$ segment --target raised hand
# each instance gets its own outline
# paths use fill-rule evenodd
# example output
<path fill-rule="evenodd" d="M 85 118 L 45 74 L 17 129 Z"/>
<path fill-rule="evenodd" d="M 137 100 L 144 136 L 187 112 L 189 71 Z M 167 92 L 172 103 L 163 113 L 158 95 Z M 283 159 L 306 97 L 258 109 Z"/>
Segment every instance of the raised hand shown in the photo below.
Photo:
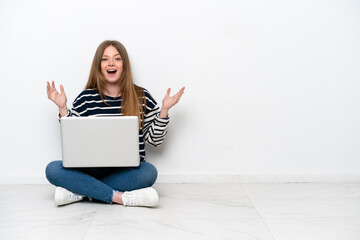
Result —
<path fill-rule="evenodd" d="M 55 87 L 54 81 L 53 80 L 51 86 L 49 82 L 47 82 L 47 92 L 48 98 L 52 101 L 59 107 L 60 115 L 63 116 L 67 115 L 68 110 L 66 105 L 67 101 L 67 97 L 66 96 L 63 85 L 60 85 L 60 94 Z"/>
<path fill-rule="evenodd" d="M 47 82 L 47 92 L 48 98 L 56 104 L 59 108 L 64 108 L 62 107 L 66 106 L 67 99 L 64 90 L 63 85 L 60 85 L 60 94 L 55 87 L 54 81 L 52 81 L 52 83 L 51 87 L 49 82 Z"/>
<path fill-rule="evenodd" d="M 178 103 L 180 99 L 184 92 L 185 87 L 182 87 L 175 95 L 171 96 L 170 95 L 171 90 L 169 87 L 166 94 L 162 102 L 162 107 L 160 115 L 161 118 L 165 118 L 168 116 L 168 112 L 170 108 L 171 108 Z"/>

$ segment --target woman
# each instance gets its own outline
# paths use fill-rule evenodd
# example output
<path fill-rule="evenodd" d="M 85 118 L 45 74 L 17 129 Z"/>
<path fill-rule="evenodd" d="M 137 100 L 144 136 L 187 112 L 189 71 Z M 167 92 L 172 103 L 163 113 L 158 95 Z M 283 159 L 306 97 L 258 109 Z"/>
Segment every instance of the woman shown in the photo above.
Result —
<path fill-rule="evenodd" d="M 160 110 L 156 102 L 146 89 L 137 86 L 133 82 L 129 58 L 126 49 L 120 42 L 107 40 L 101 43 L 97 49 L 92 64 L 88 81 L 84 90 L 75 100 L 71 109 L 67 109 L 67 100 L 63 86 L 60 84 L 60 93 L 56 90 L 54 82 L 47 82 L 47 97 L 59 107 L 59 118 L 64 117 L 111 116 L 139 116 L 139 147 L 141 162 L 139 167 L 119 168 L 64 168 L 61 161 L 54 161 L 48 164 L 46 171 L 46 176 L 50 183 L 56 186 L 55 195 L 55 203 L 59 206 L 83 200 L 86 197 L 109 203 L 117 203 L 126 206 L 145 206 L 150 207 L 158 204 L 158 194 L 151 186 L 155 183 L 157 176 L 157 170 L 153 165 L 145 161 L 145 141 L 157 147 L 164 139 L 169 121 L 168 112 L 180 99 L 184 91 L 184 87 L 173 96 L 170 96 L 170 89 L 168 89 Z"/>

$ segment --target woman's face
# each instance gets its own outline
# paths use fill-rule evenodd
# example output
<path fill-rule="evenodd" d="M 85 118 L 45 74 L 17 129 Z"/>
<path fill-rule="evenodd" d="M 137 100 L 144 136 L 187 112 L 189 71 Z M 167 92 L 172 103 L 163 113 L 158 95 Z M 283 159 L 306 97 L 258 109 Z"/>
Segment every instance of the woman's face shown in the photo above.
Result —
<path fill-rule="evenodd" d="M 105 79 L 108 83 L 115 83 L 119 80 L 123 70 L 123 62 L 121 57 L 119 53 L 115 47 L 110 45 L 105 50 L 102 57 L 101 64 L 101 71 L 104 75 Z"/>

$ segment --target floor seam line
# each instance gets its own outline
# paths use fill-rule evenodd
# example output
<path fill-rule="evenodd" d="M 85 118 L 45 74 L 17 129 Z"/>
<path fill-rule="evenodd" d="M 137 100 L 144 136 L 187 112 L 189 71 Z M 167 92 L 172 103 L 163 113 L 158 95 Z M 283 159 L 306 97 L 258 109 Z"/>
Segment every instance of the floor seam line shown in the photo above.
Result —
<path fill-rule="evenodd" d="M 253 203 L 248 195 L 248 194 L 244 188 L 242 184 L 240 185 L 247 198 L 251 204 L 254 208 L 257 213 L 260 217 L 261 221 L 263 222 L 266 227 L 266 228 L 269 232 L 273 240 L 276 240 L 275 237 L 269 227 L 266 223 L 264 218 L 260 213 Z"/>
<path fill-rule="evenodd" d="M 86 231 L 84 235 L 83 240 L 86 240 L 88 232 L 92 224 L 92 222 L 93 222 L 98 211 L 98 208 L 96 208 L 96 210 L 94 214 L 94 216 L 91 220 Z"/>

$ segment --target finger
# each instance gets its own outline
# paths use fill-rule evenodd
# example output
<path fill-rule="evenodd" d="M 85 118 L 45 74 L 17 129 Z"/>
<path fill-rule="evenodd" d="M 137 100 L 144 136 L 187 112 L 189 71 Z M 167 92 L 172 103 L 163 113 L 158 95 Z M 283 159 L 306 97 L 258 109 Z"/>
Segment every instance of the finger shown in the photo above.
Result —
<path fill-rule="evenodd" d="M 185 87 L 183 87 L 176 93 L 179 94 L 183 94 L 184 92 Z"/>
<path fill-rule="evenodd" d="M 47 86 L 46 89 L 48 93 L 50 90 L 50 84 L 47 80 Z"/>
<path fill-rule="evenodd" d="M 166 95 L 166 97 L 169 97 L 171 90 L 171 88 L 168 88 Z"/>
<path fill-rule="evenodd" d="M 185 93 L 184 92 L 185 87 L 184 87 L 180 89 L 178 93 L 178 97 L 180 100 L 181 96 Z"/>
<path fill-rule="evenodd" d="M 47 82 L 47 93 L 49 97 L 50 97 L 50 96 L 53 91 L 53 90 L 49 82 Z"/>
<path fill-rule="evenodd" d="M 181 88 L 180 90 L 181 96 L 184 92 L 185 88 L 185 86 Z"/>
<path fill-rule="evenodd" d="M 185 87 L 183 87 L 183 89 L 182 87 L 176 95 L 176 103 L 178 103 L 180 99 L 184 92 Z"/>
<path fill-rule="evenodd" d="M 51 93 L 52 92 L 56 91 L 57 93 L 57 89 L 56 89 L 54 81 L 52 81 L 51 89 Z"/>
<path fill-rule="evenodd" d="M 61 83 L 60 88 L 61 94 L 65 94 L 64 88 L 62 84 Z"/>

